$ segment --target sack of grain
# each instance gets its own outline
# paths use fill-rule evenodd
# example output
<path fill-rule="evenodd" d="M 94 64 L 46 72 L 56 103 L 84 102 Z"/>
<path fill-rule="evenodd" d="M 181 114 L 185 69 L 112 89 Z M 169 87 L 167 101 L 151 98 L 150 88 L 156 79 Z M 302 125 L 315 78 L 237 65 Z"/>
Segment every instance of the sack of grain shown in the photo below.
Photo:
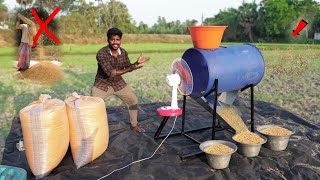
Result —
<path fill-rule="evenodd" d="M 70 133 L 70 144 L 73 158 L 74 162 L 78 168 L 87 164 L 94 160 L 102 154 L 107 149 L 109 138 L 109 133 L 107 116 L 105 104 L 103 99 L 97 97 L 85 96 L 80 96 L 76 93 L 74 93 L 69 97 L 65 101 L 67 105 L 67 112 L 69 121 Z"/>
<path fill-rule="evenodd" d="M 28 163 L 32 172 L 37 178 L 41 178 L 47 176 L 61 161 L 65 155 L 67 151 L 69 144 L 69 137 L 65 135 L 69 133 L 69 127 L 68 120 L 65 103 L 61 100 L 57 99 L 49 99 L 52 98 L 48 95 L 40 95 L 39 100 L 31 103 L 20 111 L 19 113 L 23 134 L 24 146 Z"/>

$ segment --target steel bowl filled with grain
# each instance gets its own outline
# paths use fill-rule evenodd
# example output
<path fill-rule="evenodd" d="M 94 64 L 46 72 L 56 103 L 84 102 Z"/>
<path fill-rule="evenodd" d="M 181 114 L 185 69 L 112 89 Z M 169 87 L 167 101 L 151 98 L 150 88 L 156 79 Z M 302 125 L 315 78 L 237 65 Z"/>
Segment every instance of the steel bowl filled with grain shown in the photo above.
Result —
<path fill-rule="evenodd" d="M 275 151 L 280 151 L 285 150 L 288 144 L 290 136 L 295 133 L 294 129 L 293 129 L 289 127 L 277 125 L 265 125 L 257 127 L 257 131 L 267 137 L 267 142 L 265 145 L 265 147 Z"/>
<path fill-rule="evenodd" d="M 200 144 L 200 148 L 206 155 L 208 163 L 212 169 L 223 169 L 228 167 L 230 162 L 231 156 L 236 150 L 237 152 L 237 146 L 233 143 L 227 141 L 219 140 L 208 140 L 210 141 L 206 141 Z"/>
<path fill-rule="evenodd" d="M 261 135 L 251 132 L 247 130 L 236 134 L 232 137 L 232 139 L 237 142 L 235 143 L 237 144 L 239 153 L 247 157 L 253 157 L 258 156 L 259 153 L 261 148 L 262 144 L 266 143 L 267 139 L 267 138 Z"/>

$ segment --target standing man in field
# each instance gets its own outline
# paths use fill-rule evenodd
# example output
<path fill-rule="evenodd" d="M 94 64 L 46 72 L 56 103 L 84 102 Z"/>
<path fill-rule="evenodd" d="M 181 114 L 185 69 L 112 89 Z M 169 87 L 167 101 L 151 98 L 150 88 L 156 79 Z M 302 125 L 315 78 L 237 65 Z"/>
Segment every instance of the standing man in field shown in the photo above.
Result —
<path fill-rule="evenodd" d="M 96 56 L 98 63 L 98 68 L 93 88 L 92 89 L 92 95 L 104 99 L 109 96 L 114 95 L 118 97 L 128 106 L 129 114 L 130 118 L 131 128 L 134 132 L 145 132 L 145 130 L 138 125 L 137 117 L 138 113 L 137 108 L 138 101 L 131 87 L 126 83 L 122 77 L 122 75 L 136 70 L 143 67 L 145 61 L 148 61 L 149 59 L 144 58 L 140 55 L 138 59 L 135 63 L 131 64 L 129 59 L 128 54 L 124 49 L 120 47 L 122 35 L 122 31 L 117 28 L 112 28 L 107 31 L 107 35 L 108 45 L 104 47 L 99 50 Z"/>

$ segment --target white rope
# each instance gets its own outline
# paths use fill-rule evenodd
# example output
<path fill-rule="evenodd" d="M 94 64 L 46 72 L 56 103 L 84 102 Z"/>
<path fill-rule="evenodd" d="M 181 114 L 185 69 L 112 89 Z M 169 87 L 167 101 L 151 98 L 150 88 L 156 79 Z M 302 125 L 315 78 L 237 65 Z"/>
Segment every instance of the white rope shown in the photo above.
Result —
<path fill-rule="evenodd" d="M 154 152 L 150 157 L 145 158 L 132 162 L 129 164 L 125 166 L 114 170 L 108 174 L 99 178 L 98 180 L 100 180 L 109 176 L 113 173 L 120 170 L 124 169 L 129 166 L 136 163 L 146 160 L 147 160 L 153 157 L 158 150 L 164 142 L 169 136 L 172 132 L 174 128 L 176 122 L 177 116 L 176 116 L 174 121 L 173 124 L 172 128 L 168 134 L 163 140 Z"/>

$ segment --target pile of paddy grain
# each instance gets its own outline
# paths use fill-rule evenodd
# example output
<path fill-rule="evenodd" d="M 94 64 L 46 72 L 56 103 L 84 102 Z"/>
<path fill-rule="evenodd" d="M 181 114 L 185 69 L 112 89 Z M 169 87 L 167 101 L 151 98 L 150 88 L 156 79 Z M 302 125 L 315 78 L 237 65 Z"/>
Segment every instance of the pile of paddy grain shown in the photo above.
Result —
<path fill-rule="evenodd" d="M 22 78 L 27 79 L 33 82 L 33 83 L 42 84 L 52 84 L 57 82 L 62 79 L 63 73 L 63 72 L 61 68 L 57 65 L 47 61 L 43 61 L 39 63 L 37 63 L 37 64 L 22 72 L 21 71 Z"/>
<path fill-rule="evenodd" d="M 234 140 L 240 143 L 245 144 L 259 144 L 263 142 L 265 140 L 258 135 L 249 131 L 245 131 L 240 133 L 239 133 L 234 136 L 233 137 Z"/>
<path fill-rule="evenodd" d="M 267 135 L 278 136 L 288 136 L 292 134 L 293 132 L 285 128 L 278 126 L 273 126 L 268 128 L 267 128 L 260 131 L 260 133 Z"/>
<path fill-rule="evenodd" d="M 210 154 L 219 155 L 228 154 L 234 152 L 234 150 L 228 146 L 223 144 L 215 144 L 213 145 L 212 145 L 204 149 L 205 152 Z"/>

